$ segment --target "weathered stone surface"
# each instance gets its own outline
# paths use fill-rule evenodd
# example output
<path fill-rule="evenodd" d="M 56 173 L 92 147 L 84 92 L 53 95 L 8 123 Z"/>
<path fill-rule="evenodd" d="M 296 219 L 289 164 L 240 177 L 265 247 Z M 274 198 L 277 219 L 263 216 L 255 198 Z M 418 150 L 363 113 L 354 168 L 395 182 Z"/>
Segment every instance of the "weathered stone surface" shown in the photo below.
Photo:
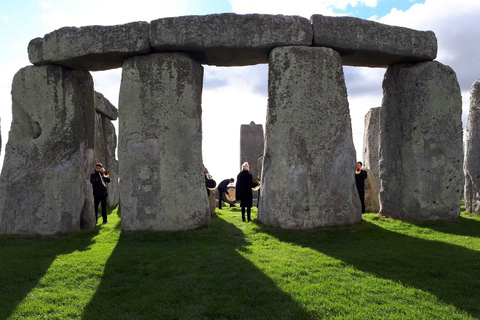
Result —
<path fill-rule="evenodd" d="M 380 175 L 382 181 L 380 193 L 381 214 L 402 219 L 427 220 L 437 220 L 457 217 L 460 213 L 459 201 L 464 181 L 462 168 L 463 160 L 462 137 L 462 123 L 461 119 L 462 107 L 461 93 L 455 73 L 451 68 L 438 62 L 426 62 L 415 64 L 396 64 L 388 69 L 383 82 L 383 98 L 381 110 L 381 122 Z"/>
<path fill-rule="evenodd" d="M 252 121 L 249 125 L 241 125 L 240 134 L 240 164 L 239 169 L 244 162 L 248 162 L 250 167 L 250 172 L 254 179 L 260 179 L 261 172 L 261 168 L 259 167 L 257 162 L 259 157 L 263 156 L 264 150 L 264 137 L 263 126 Z"/>
<path fill-rule="evenodd" d="M 270 55 L 269 74 L 269 96 L 265 140 L 265 151 L 261 193 L 258 218 L 262 223 L 283 228 L 311 228 L 323 226 L 348 224 L 358 222 L 361 218 L 361 206 L 355 183 L 354 175 L 356 163 L 346 89 L 339 53 L 327 48 L 284 47 L 273 49 Z"/>
<path fill-rule="evenodd" d="M 120 134 L 119 155 L 121 182 L 120 186 L 122 218 L 123 229 L 128 231 L 173 230 L 183 230 L 208 225 L 211 219 L 202 166 L 201 98 L 203 69 L 200 64 L 185 54 L 177 53 L 163 53 L 126 59 L 123 69 L 119 107 Z"/>
<path fill-rule="evenodd" d="M 97 112 L 101 114 L 107 118 L 111 120 L 117 120 L 118 116 L 118 109 L 107 99 L 101 93 L 97 92 L 95 92 L 95 106 L 96 112 Z"/>
<path fill-rule="evenodd" d="M 420 31 L 407 28 L 387 25 L 372 21 L 350 17 L 333 17 L 314 14 L 311 18 L 314 34 L 313 46 L 329 47 L 341 53 L 343 65 L 375 67 L 387 67 L 391 64 L 398 62 L 412 62 L 427 61 L 435 59 L 437 54 L 437 42 L 435 34 L 431 31 Z"/>
<path fill-rule="evenodd" d="M 376 213 L 380 212 L 379 195 L 379 190 L 377 186 L 377 177 L 372 170 L 367 168 L 363 168 L 367 173 L 367 178 L 365 181 L 365 206 L 366 212 L 372 213 Z"/>
<path fill-rule="evenodd" d="M 49 66 L 35 67 L 31 66 L 19 70 L 13 79 L 12 94 L 12 124 L 9 136 L 2 173 L 0 179 L 0 234 L 51 234 L 72 232 L 84 227 L 92 227 L 93 208 L 91 204 L 92 190 L 89 180 L 89 172 L 93 166 L 94 131 L 93 127 L 95 111 L 94 102 L 93 80 L 88 72 L 68 69 L 60 66 Z"/>
<path fill-rule="evenodd" d="M 107 189 L 109 194 L 107 198 L 107 205 L 110 207 L 116 207 L 119 203 L 120 192 L 119 185 L 119 169 L 118 160 L 116 160 L 116 152 L 117 138 L 114 126 L 111 121 L 96 111 L 95 122 L 95 154 L 94 152 L 95 163 L 101 162 L 105 169 L 109 170 L 110 174 L 110 183 L 107 184 Z M 96 94 L 95 105 L 99 101 Z M 109 103 L 107 99 L 103 98 L 105 100 Z"/>
<path fill-rule="evenodd" d="M 369 168 L 374 174 L 376 178 L 377 188 L 375 189 L 380 190 L 379 168 L 379 164 L 380 134 L 380 107 L 375 108 L 371 108 L 365 116 L 364 121 L 364 130 L 363 153 L 363 162 L 364 167 Z"/>
<path fill-rule="evenodd" d="M 216 205 L 217 189 L 213 190 L 211 190 L 209 195 L 208 197 L 209 205 L 209 209 L 211 216 L 215 216 L 216 215 L 215 208 L 216 210 Z"/>
<path fill-rule="evenodd" d="M 187 51 L 200 62 L 204 64 L 222 66 L 236 66 L 251 65 L 268 62 L 268 55 L 273 48 L 283 46 L 311 46 L 313 33 L 310 21 L 304 17 L 294 16 L 251 14 L 241 15 L 229 13 L 200 16 L 187 16 L 154 20 L 150 24 L 150 39 L 152 47 L 157 51 Z"/>
<path fill-rule="evenodd" d="M 37 65 L 57 64 L 67 66 L 76 69 L 81 69 L 94 71 L 111 69 L 121 67 L 125 58 L 150 52 L 149 33 L 149 24 L 146 22 L 134 22 L 123 25 L 105 26 L 66 27 L 56 30 L 44 36 L 44 38 L 36 38 L 30 41 L 28 48 L 29 59 L 32 64 Z"/>
<path fill-rule="evenodd" d="M 471 212 L 480 213 L 480 80 L 477 80 L 472 86 L 471 91 L 469 117 L 468 115 L 467 138 L 465 146 L 465 159 L 464 163 L 465 185 L 465 201 L 466 211 Z"/>

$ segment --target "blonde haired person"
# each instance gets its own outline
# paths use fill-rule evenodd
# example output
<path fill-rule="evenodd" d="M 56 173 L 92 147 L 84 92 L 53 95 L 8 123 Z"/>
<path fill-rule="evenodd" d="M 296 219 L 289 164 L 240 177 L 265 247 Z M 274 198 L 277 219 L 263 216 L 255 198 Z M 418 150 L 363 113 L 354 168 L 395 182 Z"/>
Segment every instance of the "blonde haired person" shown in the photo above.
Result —
<path fill-rule="evenodd" d="M 245 223 L 245 209 L 246 207 L 248 221 L 251 221 L 251 209 L 253 201 L 252 188 L 257 185 L 253 182 L 253 178 L 249 171 L 249 166 L 248 162 L 242 163 L 242 170 L 237 176 L 236 190 L 236 194 L 237 200 L 241 200 L 242 219 Z"/>

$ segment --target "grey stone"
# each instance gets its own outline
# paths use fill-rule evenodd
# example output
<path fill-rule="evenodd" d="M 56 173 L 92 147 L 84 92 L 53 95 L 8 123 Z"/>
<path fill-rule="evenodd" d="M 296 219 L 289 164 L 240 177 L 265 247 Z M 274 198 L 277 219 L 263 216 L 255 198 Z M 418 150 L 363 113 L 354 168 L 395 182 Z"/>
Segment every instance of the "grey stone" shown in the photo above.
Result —
<path fill-rule="evenodd" d="M 346 90 L 340 56 L 336 51 L 326 48 L 292 47 L 275 48 L 270 54 L 269 75 L 269 98 L 268 102 L 262 184 L 258 218 L 262 223 L 279 227 L 304 229 L 325 226 L 351 224 L 361 220 L 361 208 L 354 177 L 356 159 Z"/>
<path fill-rule="evenodd" d="M 311 46 L 313 34 L 312 28 L 309 20 L 303 17 L 295 16 L 251 14 L 241 15 L 229 13 L 200 16 L 187 16 L 154 20 L 150 24 L 150 39 L 152 47 L 157 51 L 186 51 L 203 64 L 222 66 L 236 66 L 251 65 L 268 62 L 268 55 L 273 48 L 283 46 Z"/>
<path fill-rule="evenodd" d="M 105 26 L 66 27 L 56 30 L 44 36 L 44 38 L 36 38 L 30 41 L 28 48 L 29 59 L 32 64 L 37 65 L 57 64 L 66 66 L 77 69 L 81 69 L 94 71 L 111 69 L 121 67 L 125 58 L 137 55 L 146 54 L 150 52 L 149 34 L 149 24 L 146 22 L 134 22 L 123 25 Z"/>
<path fill-rule="evenodd" d="M 215 210 L 216 208 L 217 189 L 213 190 L 211 190 L 209 195 L 208 197 L 209 205 L 209 209 L 211 216 L 215 216 L 216 214 Z"/>
<path fill-rule="evenodd" d="M 254 179 L 260 179 L 261 170 L 257 162 L 259 157 L 262 157 L 264 152 L 264 137 L 263 126 L 260 124 L 256 124 L 252 121 L 249 125 L 241 125 L 240 134 L 240 167 L 245 162 L 249 163 L 249 170 L 252 175 Z"/>
<path fill-rule="evenodd" d="M 120 199 L 123 229 L 127 231 L 182 230 L 208 225 L 211 220 L 202 164 L 201 97 L 203 76 L 203 68 L 199 63 L 182 53 L 163 53 L 130 58 L 125 61 L 123 69 L 119 106 L 119 156 L 121 181 L 120 186 Z"/>
<path fill-rule="evenodd" d="M 425 220 L 439 220 L 457 217 L 460 213 L 459 201 L 464 181 L 462 168 L 463 160 L 462 137 L 462 100 L 459 86 L 454 70 L 438 62 L 425 62 L 416 64 L 397 64 L 388 68 L 383 83 L 383 98 L 381 110 L 381 134 L 380 165 L 381 188 L 380 193 L 381 215 L 402 219 Z"/>
<path fill-rule="evenodd" d="M 420 31 L 407 28 L 387 25 L 372 21 L 350 17 L 332 17 L 314 14 L 311 18 L 314 32 L 313 46 L 329 47 L 341 53 L 343 65 L 374 67 L 387 67 L 391 64 L 398 62 L 412 62 L 427 61 L 435 59 L 437 54 L 437 42 L 435 34 L 431 31 Z"/>
<path fill-rule="evenodd" d="M 95 92 L 95 107 L 96 111 L 111 120 L 117 120 L 118 116 L 118 109 L 107 99 L 101 93 L 97 92 Z"/>
<path fill-rule="evenodd" d="M 464 170 L 465 178 L 465 201 L 466 211 L 471 212 L 480 213 L 480 80 L 477 80 L 472 86 L 471 91 L 469 117 L 468 115 L 467 136 L 465 150 Z"/>
<path fill-rule="evenodd" d="M 372 170 L 367 168 L 363 168 L 367 173 L 367 178 L 365 181 L 365 206 L 366 212 L 372 213 L 376 213 L 380 212 L 379 195 L 379 190 L 377 186 L 377 177 Z"/>
<path fill-rule="evenodd" d="M 88 72 L 56 66 L 46 66 L 38 67 L 30 66 L 22 69 L 14 76 L 12 88 L 12 123 L 6 150 L 3 168 L 0 178 L 0 234 L 47 234 L 66 233 L 92 227 L 94 216 L 92 201 L 92 190 L 89 180 L 89 172 L 93 166 L 94 131 L 93 126 L 95 115 L 93 81 Z"/>
<path fill-rule="evenodd" d="M 119 168 L 118 161 L 116 158 L 116 154 L 117 138 L 114 125 L 111 121 L 100 113 L 96 112 L 95 121 L 95 154 L 94 152 L 95 163 L 101 162 L 105 169 L 109 170 L 110 174 L 110 183 L 107 184 L 108 195 L 107 200 L 107 205 L 110 207 L 116 207 L 119 203 L 120 192 L 119 185 Z M 95 95 L 95 106 L 99 102 L 98 95 Z M 105 97 L 101 100 L 105 100 L 109 103 L 107 99 Z"/>
<path fill-rule="evenodd" d="M 375 179 L 377 184 L 377 190 L 380 190 L 379 170 L 379 166 L 380 132 L 380 107 L 375 108 L 371 108 L 365 116 L 364 121 L 364 130 L 363 153 L 363 162 L 364 167 L 369 168 L 374 174 L 377 179 Z"/>

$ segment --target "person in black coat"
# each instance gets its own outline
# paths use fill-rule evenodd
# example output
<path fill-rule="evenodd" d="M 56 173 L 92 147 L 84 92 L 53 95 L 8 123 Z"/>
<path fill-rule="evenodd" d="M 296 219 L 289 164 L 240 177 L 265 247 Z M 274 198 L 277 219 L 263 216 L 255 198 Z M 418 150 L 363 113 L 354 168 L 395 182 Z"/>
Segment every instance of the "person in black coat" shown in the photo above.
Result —
<path fill-rule="evenodd" d="M 365 213 L 365 179 L 367 179 L 367 172 L 364 170 L 362 170 L 362 162 L 358 162 L 357 161 L 355 178 L 357 190 L 358 191 L 361 202 L 362 213 Z"/>
<path fill-rule="evenodd" d="M 219 209 L 222 209 L 222 202 L 224 193 L 227 191 L 227 187 L 229 183 L 233 183 L 235 180 L 232 178 L 228 179 L 226 179 L 219 183 L 221 184 L 218 185 L 219 199 Z"/>
<path fill-rule="evenodd" d="M 247 210 L 247 217 L 248 221 L 251 221 L 251 209 L 253 201 L 252 188 L 257 185 L 253 182 L 253 178 L 249 171 L 249 165 L 246 161 L 242 166 L 243 170 L 239 173 L 237 177 L 236 190 L 236 198 L 241 201 L 242 221 L 245 221 L 245 207 Z"/>
<path fill-rule="evenodd" d="M 102 163 L 96 163 L 96 171 L 90 175 L 90 182 L 92 183 L 94 199 L 94 205 L 96 221 L 98 220 L 98 207 L 101 202 L 102 208 L 102 214 L 103 224 L 108 223 L 107 219 L 106 204 L 106 199 L 108 195 L 106 184 L 110 182 L 110 178 L 104 176 L 104 171 Z"/>

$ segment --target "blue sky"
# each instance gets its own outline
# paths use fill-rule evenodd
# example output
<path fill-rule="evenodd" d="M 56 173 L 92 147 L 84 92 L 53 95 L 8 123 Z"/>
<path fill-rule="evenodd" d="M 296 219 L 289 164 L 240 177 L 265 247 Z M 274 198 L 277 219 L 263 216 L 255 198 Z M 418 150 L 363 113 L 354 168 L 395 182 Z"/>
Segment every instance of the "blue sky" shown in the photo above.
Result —
<path fill-rule="evenodd" d="M 121 24 L 133 21 L 149 21 L 163 17 L 186 15 L 199 15 L 225 12 L 300 15 L 309 18 L 312 14 L 345 15 L 374 20 L 384 23 L 422 30 L 433 30 L 436 34 L 439 45 L 437 60 L 452 67 L 456 72 L 461 86 L 464 105 L 463 121 L 467 118 L 470 87 L 474 81 L 480 78 L 480 32 L 477 25 L 480 14 L 480 0 L 424 0 L 420 1 L 402 0 L 302 0 L 290 1 L 268 0 L 178 0 L 174 1 L 126 0 L 1 0 L 0 8 L 0 111 L 3 148 L 0 162 L 3 162 L 4 148 L 11 120 L 11 83 L 14 73 L 29 63 L 26 49 L 29 41 L 64 26 L 103 25 Z M 205 66 L 203 101 L 203 138 L 204 162 L 216 179 L 220 180 L 237 174 L 239 170 L 239 137 L 240 125 L 253 121 L 264 124 L 266 111 L 268 70 L 266 64 L 241 68 L 220 68 Z M 352 120 L 353 136 L 358 158 L 362 159 L 363 117 L 369 109 L 380 105 L 382 96 L 381 84 L 385 70 L 379 69 L 344 67 Z M 101 92 L 117 106 L 121 69 L 110 71 L 93 73 L 96 90 Z"/>

